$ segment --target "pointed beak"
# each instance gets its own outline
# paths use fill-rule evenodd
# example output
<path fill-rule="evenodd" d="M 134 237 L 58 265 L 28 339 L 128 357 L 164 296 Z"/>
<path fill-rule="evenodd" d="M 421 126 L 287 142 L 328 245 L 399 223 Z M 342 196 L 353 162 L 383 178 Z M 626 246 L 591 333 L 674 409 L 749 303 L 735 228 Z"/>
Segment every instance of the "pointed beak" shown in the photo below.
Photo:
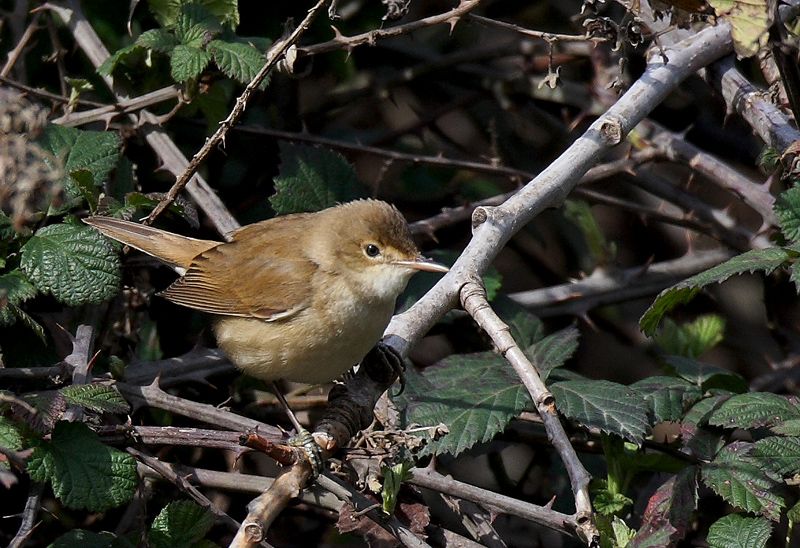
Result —
<path fill-rule="evenodd" d="M 413 260 L 402 260 L 394 261 L 394 264 L 416 270 L 420 271 L 440 273 L 445 273 L 449 271 L 448 267 L 425 257 L 420 256 Z"/>

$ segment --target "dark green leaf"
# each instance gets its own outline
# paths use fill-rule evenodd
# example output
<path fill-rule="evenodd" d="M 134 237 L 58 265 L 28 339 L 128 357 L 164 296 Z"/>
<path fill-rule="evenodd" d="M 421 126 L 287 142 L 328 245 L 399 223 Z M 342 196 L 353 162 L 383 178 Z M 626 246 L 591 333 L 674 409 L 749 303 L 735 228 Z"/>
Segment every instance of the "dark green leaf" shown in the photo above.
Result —
<path fill-rule="evenodd" d="M 527 348 L 539 341 L 545 336 L 545 332 L 544 327 L 540 319 L 525 308 L 509 298 L 503 295 L 499 295 L 493 302 L 493 308 L 500 318 L 510 327 L 512 336 L 521 348 Z"/>
<path fill-rule="evenodd" d="M 681 356 L 667 356 L 662 359 L 676 375 L 704 389 L 717 388 L 723 388 L 732 392 L 743 392 L 747 390 L 747 383 L 739 374 L 724 368 Z"/>
<path fill-rule="evenodd" d="M 110 298 L 116 294 L 120 280 L 120 268 L 118 256 L 110 242 L 90 227 L 64 224 L 46 226 L 37 231 L 23 247 L 21 267 L 36 287 L 41 291 L 50 293 L 63 303 L 73 306 L 90 303 L 96 303 Z"/>
<path fill-rule="evenodd" d="M 786 436 L 800 436 L 800 418 L 794 418 L 781 422 L 770 427 L 770 430 L 775 433 Z"/>
<path fill-rule="evenodd" d="M 207 45 L 207 49 L 222 72 L 229 77 L 246 84 L 253 80 L 256 75 L 265 64 L 265 56 L 251 45 L 237 42 L 227 42 L 220 40 L 213 40 Z M 265 89 L 268 82 L 266 78 L 261 85 L 261 89 Z"/>
<path fill-rule="evenodd" d="M 733 396 L 717 408 L 708 420 L 709 424 L 729 428 L 740 428 L 747 429 L 773 425 L 787 420 L 800 418 L 800 408 L 795 404 L 785 397 L 770 393 L 752 392 Z"/>
<path fill-rule="evenodd" d="M 777 217 L 779 226 L 784 237 L 787 240 L 792 242 L 800 240 L 800 187 L 795 186 L 779 194 L 774 205 L 774 211 Z"/>
<path fill-rule="evenodd" d="M 127 402 L 114 387 L 100 384 L 89 384 L 87 385 L 71 385 L 60 389 L 60 392 L 70 404 L 77 405 L 96 412 L 121 413 L 128 413 L 131 409 Z"/>
<path fill-rule="evenodd" d="M 133 545 L 124 539 L 117 536 L 109 532 L 96 533 L 79 529 L 75 529 L 63 535 L 54 541 L 48 548 L 132 548 Z"/>
<path fill-rule="evenodd" d="M 8 418 L 0 415 L 0 447 L 14 451 L 17 451 L 23 448 L 24 438 L 17 425 Z M 0 470 L 8 469 L 9 467 L 7 460 L 0 460 Z"/>
<path fill-rule="evenodd" d="M 554 368 L 561 367 L 574 353 L 578 347 L 578 340 L 581 334 L 575 326 L 570 326 L 548 336 L 529 347 L 525 352 L 527 356 L 531 361 L 538 371 L 543 381 L 546 380 L 550 373 Z"/>
<path fill-rule="evenodd" d="M 34 481 L 44 482 L 49 481 L 57 498 L 70 508 L 102 511 L 119 506 L 129 501 L 133 496 L 137 483 L 136 462 L 130 455 L 102 444 L 96 434 L 82 423 L 58 422 L 53 432 L 51 441 L 41 443 L 28 461 L 28 471 Z"/>
<path fill-rule="evenodd" d="M 730 514 L 718 520 L 711 526 L 706 540 L 711 548 L 761 548 L 765 547 L 771 533 L 771 524 L 766 519 L 758 517 L 747 517 L 737 514 Z"/>
<path fill-rule="evenodd" d="M 212 514 L 195 503 L 190 501 L 174 501 L 165 506 L 154 520 L 149 533 L 149 545 L 153 548 L 173 548 L 183 546 L 192 546 L 203 538 L 213 525 L 214 519 Z"/>
<path fill-rule="evenodd" d="M 125 61 L 127 57 L 141 50 L 141 46 L 137 43 L 134 43 L 120 49 L 115 52 L 106 59 L 97 69 L 97 73 L 101 76 L 110 76 L 114 71 L 119 63 Z"/>
<path fill-rule="evenodd" d="M 71 174 L 84 170 L 91 174 L 93 185 L 100 186 L 107 180 L 110 173 L 116 166 L 120 155 L 121 140 L 116 133 L 100 131 L 85 131 L 51 124 L 47 126 L 40 140 L 40 145 L 55 157 L 63 159 L 63 171 L 65 175 L 61 182 L 66 189 L 69 196 L 73 198 L 80 197 L 80 193 Z M 45 159 L 50 167 L 55 167 L 52 162 Z"/>
<path fill-rule="evenodd" d="M 640 445 L 648 428 L 648 406 L 644 399 L 633 389 L 613 382 L 601 380 L 588 380 L 586 381 L 568 381 L 555 383 L 550 386 L 560 412 L 568 418 L 576 421 L 588 427 L 595 427 L 607 433 L 614 434 Z"/>
<path fill-rule="evenodd" d="M 275 211 L 280 214 L 316 211 L 344 202 L 363 197 L 363 191 L 352 167 L 340 154 L 324 148 L 280 142 L 281 167 L 275 181 L 276 192 L 270 199 L 270 203 Z"/>
<path fill-rule="evenodd" d="M 780 437 L 775 436 L 762 439 L 756 442 L 751 453 L 754 460 L 763 466 L 767 467 L 775 473 L 781 476 L 788 476 L 800 473 L 800 437 Z"/>
<path fill-rule="evenodd" d="M 30 283 L 21 270 L 16 269 L 7 273 L 0 275 L 0 326 L 7 326 L 13 324 L 18 319 L 18 315 L 16 314 L 17 306 L 29 299 L 34 297 L 37 293 L 35 287 Z"/>
<path fill-rule="evenodd" d="M 713 283 L 720 283 L 735 275 L 750 272 L 762 271 L 769 274 L 793 257 L 794 253 L 782 248 L 767 248 L 753 250 L 746 252 L 710 269 L 689 278 L 661 292 L 640 320 L 640 327 L 645 334 L 652 335 L 655 331 L 662 317 L 676 306 L 689 301 L 704 287 Z"/>
<path fill-rule="evenodd" d="M 171 74 L 174 80 L 181 83 L 193 78 L 198 77 L 203 71 L 211 60 L 211 55 L 207 52 L 201 49 L 195 47 L 183 45 L 178 45 L 172 51 L 170 59 L 171 67 Z"/>
<path fill-rule="evenodd" d="M 702 392 L 699 387 L 682 379 L 671 377 L 656 376 L 646 378 L 631 385 L 648 403 L 655 422 L 676 421 L 681 419 L 685 410 L 701 398 Z"/>
<path fill-rule="evenodd" d="M 435 366 L 427 368 L 424 376 L 408 371 L 406 390 L 397 400 L 405 414 L 406 423 L 432 427 L 445 424 L 450 432 L 425 446 L 423 454 L 437 454 L 448 453 L 456 455 L 478 443 L 487 441 L 505 428 L 509 421 L 531 403 L 526 390 L 516 377 L 510 365 L 499 355 L 488 353 L 450 356 Z"/>
<path fill-rule="evenodd" d="M 209 15 L 214 16 L 214 20 L 218 21 L 232 29 L 239 25 L 239 19 L 238 4 L 237 0 L 194 0 L 190 2 L 186 0 L 149 0 L 148 5 L 149 9 L 161 26 L 169 28 L 174 27 L 178 24 L 178 18 L 182 11 L 183 4 L 196 4 L 203 7 L 205 12 Z"/>
<path fill-rule="evenodd" d="M 136 45 L 162 53 L 168 53 L 179 44 L 176 38 L 172 33 L 160 28 L 149 30 L 141 34 L 136 41 Z"/>
<path fill-rule="evenodd" d="M 86 202 L 91 213 L 96 213 L 100 191 L 95 184 L 92 173 L 88 170 L 82 169 L 70 173 L 73 183 L 78 192 Z"/>
<path fill-rule="evenodd" d="M 757 513 L 775 521 L 780 520 L 780 512 L 785 504 L 784 499 L 773 492 L 779 482 L 766 474 L 748 455 L 751 445 L 743 442 L 735 442 L 723 448 L 713 462 L 702 466 L 702 476 L 704 483 L 731 505 L 749 512 Z"/>

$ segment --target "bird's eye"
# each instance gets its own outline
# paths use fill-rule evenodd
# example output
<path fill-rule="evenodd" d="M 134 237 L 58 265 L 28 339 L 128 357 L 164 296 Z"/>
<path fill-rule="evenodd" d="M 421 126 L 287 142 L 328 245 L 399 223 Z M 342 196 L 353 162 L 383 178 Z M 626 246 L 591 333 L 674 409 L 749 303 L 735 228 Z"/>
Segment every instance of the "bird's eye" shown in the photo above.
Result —
<path fill-rule="evenodd" d="M 376 245 L 372 244 L 368 244 L 364 247 L 364 251 L 367 256 L 372 257 L 376 257 L 381 254 L 380 253 L 380 249 Z"/>

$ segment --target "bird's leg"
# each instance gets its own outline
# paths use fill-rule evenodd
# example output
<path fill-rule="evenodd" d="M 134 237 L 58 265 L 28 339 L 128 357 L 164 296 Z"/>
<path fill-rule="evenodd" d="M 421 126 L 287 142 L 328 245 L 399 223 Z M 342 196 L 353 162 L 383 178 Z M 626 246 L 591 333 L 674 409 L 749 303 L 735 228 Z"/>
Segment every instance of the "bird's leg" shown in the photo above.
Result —
<path fill-rule="evenodd" d="M 313 474 L 312 481 L 316 479 L 322 471 L 323 465 L 323 461 L 319 446 L 309 431 L 302 426 L 291 409 L 281 390 L 277 383 L 273 381 L 272 386 L 275 394 L 295 429 L 296 435 L 289 440 L 290 444 L 301 448 L 305 453 L 311 465 Z"/>
<path fill-rule="evenodd" d="M 363 362 L 370 362 L 381 363 L 397 375 L 400 383 L 400 390 L 395 396 L 402 394 L 405 389 L 406 382 L 405 373 L 405 363 L 402 357 L 395 348 L 380 341 L 370 350 Z"/>

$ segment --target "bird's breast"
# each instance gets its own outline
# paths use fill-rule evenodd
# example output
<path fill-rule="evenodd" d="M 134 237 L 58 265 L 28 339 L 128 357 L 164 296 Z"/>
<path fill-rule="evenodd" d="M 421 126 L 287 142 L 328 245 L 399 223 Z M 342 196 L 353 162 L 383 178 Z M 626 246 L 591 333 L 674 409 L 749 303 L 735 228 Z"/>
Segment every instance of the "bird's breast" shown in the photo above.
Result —
<path fill-rule="evenodd" d="M 360 361 L 381 337 L 390 320 L 394 307 L 394 300 L 368 301 L 360 298 L 345 286 L 339 286 L 333 281 L 325 293 L 325 298 L 316 299 L 306 308 L 285 320 L 267 321 L 252 318 L 232 317 L 219 317 L 215 323 L 215 333 L 219 345 L 235 365 L 251 376 L 265 380 L 283 379 L 311 383 L 327 382 L 336 378 Z"/>

